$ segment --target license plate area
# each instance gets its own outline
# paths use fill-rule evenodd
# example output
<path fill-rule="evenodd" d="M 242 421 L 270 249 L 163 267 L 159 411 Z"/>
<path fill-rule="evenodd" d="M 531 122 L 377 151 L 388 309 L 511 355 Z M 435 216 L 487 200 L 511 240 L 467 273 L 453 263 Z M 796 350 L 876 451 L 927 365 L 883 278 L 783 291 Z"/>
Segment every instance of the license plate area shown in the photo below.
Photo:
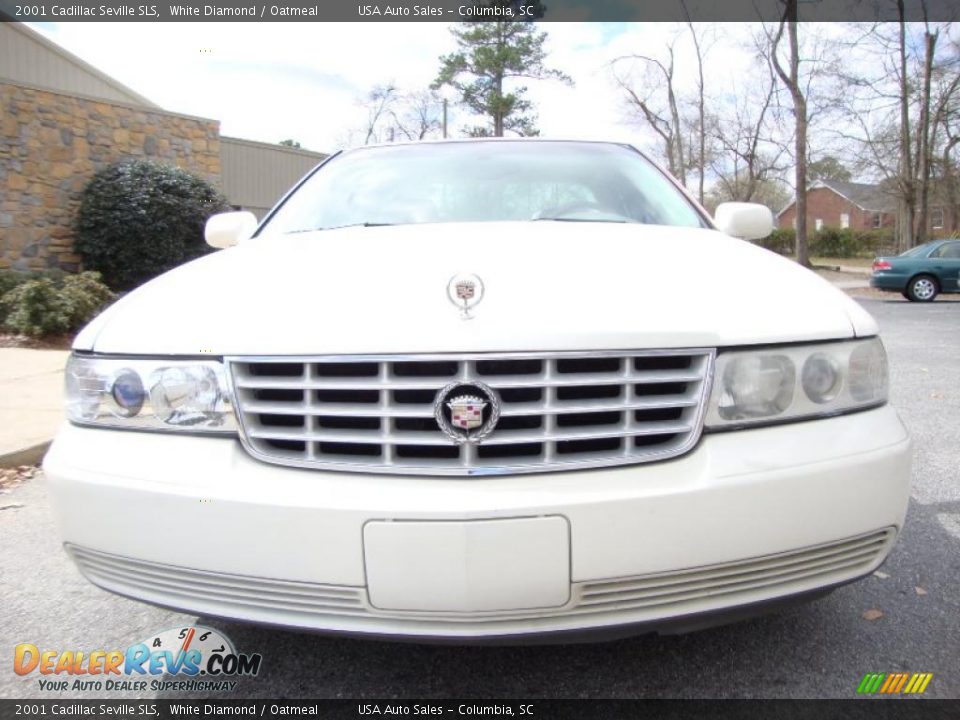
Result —
<path fill-rule="evenodd" d="M 491 612 L 558 607 L 568 603 L 570 595 L 570 535 L 568 520 L 560 515 L 547 517 L 465 521 L 371 521 L 364 525 L 364 552 L 369 603 L 375 608 L 383 610 L 464 613 Z"/>

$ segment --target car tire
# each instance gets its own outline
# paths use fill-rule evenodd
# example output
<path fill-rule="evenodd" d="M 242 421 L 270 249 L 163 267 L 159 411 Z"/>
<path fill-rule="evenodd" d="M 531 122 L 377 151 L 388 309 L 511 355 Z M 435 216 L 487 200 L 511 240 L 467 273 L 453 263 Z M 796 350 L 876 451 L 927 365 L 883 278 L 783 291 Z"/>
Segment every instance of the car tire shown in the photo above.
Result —
<path fill-rule="evenodd" d="M 929 302 L 933 301 L 939 292 L 939 287 L 935 278 L 930 275 L 918 275 L 910 280 L 907 286 L 906 295 L 909 300 L 916 302 Z"/>

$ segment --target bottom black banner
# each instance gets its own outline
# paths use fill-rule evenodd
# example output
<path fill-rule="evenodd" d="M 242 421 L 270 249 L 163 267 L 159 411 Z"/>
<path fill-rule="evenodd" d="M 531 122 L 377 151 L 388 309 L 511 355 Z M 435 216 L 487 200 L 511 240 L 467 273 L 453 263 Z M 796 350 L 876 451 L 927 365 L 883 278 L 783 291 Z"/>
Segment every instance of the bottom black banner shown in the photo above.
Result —
<path fill-rule="evenodd" d="M 821 720 L 887 720 L 941 718 L 960 718 L 960 701 L 908 699 L 887 700 L 494 700 L 195 700 L 176 701 L 164 700 L 0 700 L 0 718 L 119 718 L 194 719 L 207 718 L 286 718 L 297 717 L 334 719 L 415 717 L 452 718 L 495 718 L 510 717 L 547 719 L 634 718 L 664 718 L 668 719 L 707 718 L 714 720 L 791 720 L 795 718 Z"/>

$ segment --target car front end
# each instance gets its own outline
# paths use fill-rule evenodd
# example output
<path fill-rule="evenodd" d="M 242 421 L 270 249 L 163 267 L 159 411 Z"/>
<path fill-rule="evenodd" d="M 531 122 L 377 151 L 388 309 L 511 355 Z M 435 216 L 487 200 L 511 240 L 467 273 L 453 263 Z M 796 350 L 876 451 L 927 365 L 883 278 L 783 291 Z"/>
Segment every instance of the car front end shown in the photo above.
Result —
<path fill-rule="evenodd" d="M 66 549 L 88 580 L 112 592 L 193 613 L 329 632 L 451 641 L 517 640 L 642 629 L 686 629 L 833 588 L 872 573 L 888 555 L 904 523 L 910 477 L 910 440 L 887 398 L 887 362 L 876 324 L 856 303 L 805 269 L 711 228 L 691 202 L 687 225 L 614 221 L 602 185 L 582 217 L 371 223 L 270 232 L 269 218 L 256 237 L 163 275 L 115 304 L 78 336 L 67 372 L 68 418 L 45 460 Z M 480 158 L 500 144 L 462 143 Z"/>

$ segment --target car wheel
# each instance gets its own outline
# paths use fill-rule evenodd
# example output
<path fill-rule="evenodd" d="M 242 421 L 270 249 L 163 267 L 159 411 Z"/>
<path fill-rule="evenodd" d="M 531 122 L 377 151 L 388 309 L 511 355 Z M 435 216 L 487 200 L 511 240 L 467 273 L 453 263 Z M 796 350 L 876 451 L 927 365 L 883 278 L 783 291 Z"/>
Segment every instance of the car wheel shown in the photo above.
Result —
<path fill-rule="evenodd" d="M 929 302 L 933 300 L 939 292 L 939 288 L 936 279 L 929 275 L 920 275 L 910 280 L 907 287 L 906 294 L 909 300 L 917 302 Z"/>

